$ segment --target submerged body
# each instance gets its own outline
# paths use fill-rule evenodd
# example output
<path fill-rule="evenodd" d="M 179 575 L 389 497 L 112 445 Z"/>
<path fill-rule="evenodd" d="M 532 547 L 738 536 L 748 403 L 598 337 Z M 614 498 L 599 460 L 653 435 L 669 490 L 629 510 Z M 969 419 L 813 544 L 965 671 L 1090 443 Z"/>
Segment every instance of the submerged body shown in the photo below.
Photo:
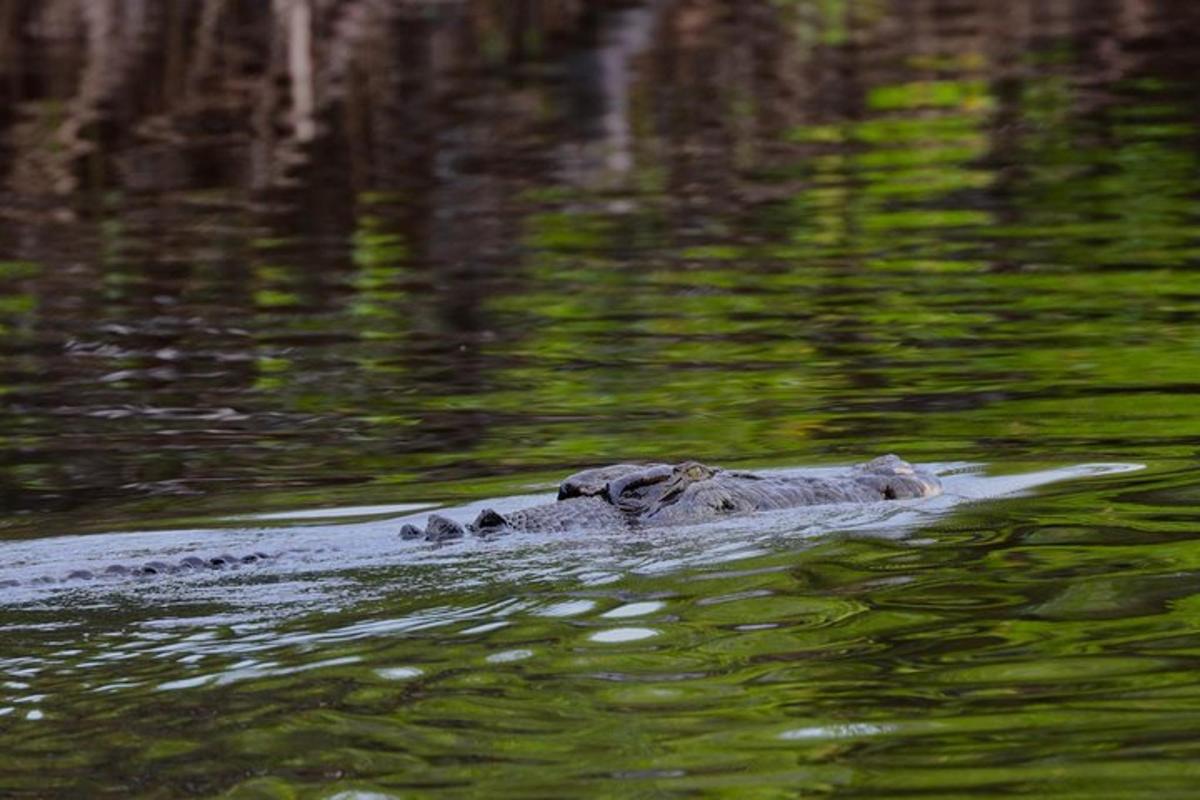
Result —
<path fill-rule="evenodd" d="M 484 536 L 508 532 L 557 533 L 575 530 L 622 530 L 696 524 L 764 511 L 840 503 L 867 503 L 934 496 L 942 490 L 938 478 L 893 455 L 885 455 L 832 477 L 785 477 L 726 470 L 693 462 L 670 465 L 615 465 L 580 472 L 567 478 L 560 486 L 558 501 L 502 515 L 490 509 L 484 511 L 466 527 L 439 515 L 431 515 L 425 530 L 411 524 L 401 530 L 403 538 L 443 541 L 458 538 L 469 532 Z"/>
<path fill-rule="evenodd" d="M 626 531 L 667 526 L 686 526 L 763 511 L 839 503 L 867 503 L 934 496 L 942 491 L 940 481 L 933 474 L 919 469 L 891 454 L 851 468 L 845 473 L 828 477 L 787 477 L 726 470 L 697 463 L 637 465 L 621 464 L 587 470 L 571 475 L 560 484 L 558 500 L 502 515 L 488 508 L 467 526 L 438 515 L 431 515 L 424 529 L 405 524 L 400 533 L 403 538 L 438 542 L 460 538 L 469 533 L 485 536 L 514 532 L 555 534 L 576 531 Z M 77 569 L 61 577 L 43 576 L 29 582 L 37 586 L 99 579 L 130 578 L 230 569 L 277 559 L 282 553 L 256 552 L 203 558 L 192 556 L 172 561 L 157 560 L 130 566 L 116 564 L 97 570 Z M 21 585 L 18 580 L 0 580 L 0 588 Z"/>

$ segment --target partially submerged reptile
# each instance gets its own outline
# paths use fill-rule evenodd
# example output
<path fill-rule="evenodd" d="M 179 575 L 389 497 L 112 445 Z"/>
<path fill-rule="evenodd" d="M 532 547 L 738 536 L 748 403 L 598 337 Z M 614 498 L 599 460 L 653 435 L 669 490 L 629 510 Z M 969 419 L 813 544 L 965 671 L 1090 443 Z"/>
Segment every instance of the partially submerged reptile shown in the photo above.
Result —
<path fill-rule="evenodd" d="M 699 524 L 764 511 L 840 503 L 867 503 L 928 497 L 941 493 L 939 478 L 893 455 L 885 455 L 830 477 L 780 476 L 727 470 L 690 461 L 672 465 L 661 464 L 641 465 L 618 464 L 583 471 L 567 477 L 560 485 L 557 501 L 502 514 L 487 508 L 466 526 L 438 514 L 430 515 L 424 529 L 408 523 L 399 531 L 402 538 L 439 542 L 453 540 L 470 533 L 487 537 L 511 532 L 560 533 L 571 531 L 624 531 Z M 176 561 L 151 561 L 136 566 L 112 565 L 99 570 L 77 569 L 60 579 L 48 576 L 33 579 L 29 584 L 44 585 L 98 578 L 138 577 L 237 568 L 245 564 L 271 560 L 281 555 L 259 552 L 203 558 L 192 555 Z M 20 585 L 19 580 L 0 580 L 0 588 Z"/>
<path fill-rule="evenodd" d="M 460 538 L 468 532 L 483 536 L 512 532 L 557 533 L 575 530 L 622 530 L 698 524 L 763 511 L 839 503 L 867 503 L 934 496 L 941 492 L 941 483 L 935 475 L 921 470 L 894 455 L 885 455 L 832 477 L 775 476 L 727 470 L 690 461 L 672 465 L 613 465 L 576 473 L 561 482 L 557 501 L 504 514 L 486 508 L 473 522 L 465 526 L 438 514 L 430 516 L 424 529 L 408 523 L 401 530 L 402 538 L 442 541 Z"/>

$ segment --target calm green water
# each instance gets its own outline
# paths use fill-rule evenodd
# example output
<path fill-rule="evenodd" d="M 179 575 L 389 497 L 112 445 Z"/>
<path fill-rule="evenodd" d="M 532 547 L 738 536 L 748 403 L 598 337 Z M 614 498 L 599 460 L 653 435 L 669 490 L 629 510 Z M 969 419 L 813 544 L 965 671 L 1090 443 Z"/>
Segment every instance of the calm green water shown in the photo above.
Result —
<path fill-rule="evenodd" d="M 304 549 L 290 561 L 211 579 L 0 592 L 0 797 L 36 797 L 1193 797 L 1200 774 L 1200 73 L 1198 9 L 1184 2 L 664 2 L 583 13 L 565 3 L 168 3 L 154 9 L 68 1 L 8 3 L 0 29 L 0 575 L 64 574 L 71 564 L 259 547 Z M 742 521 L 731 529 L 637 537 L 417 546 L 394 537 L 405 512 L 541 491 L 573 468 L 620 460 L 696 460 L 760 468 L 843 465 L 885 452 L 946 469 L 950 496 L 933 505 Z M 311 9 L 317 38 L 294 45 L 296 9 Z M 1092 474 L 1077 467 L 1098 462 L 1146 467 Z"/>

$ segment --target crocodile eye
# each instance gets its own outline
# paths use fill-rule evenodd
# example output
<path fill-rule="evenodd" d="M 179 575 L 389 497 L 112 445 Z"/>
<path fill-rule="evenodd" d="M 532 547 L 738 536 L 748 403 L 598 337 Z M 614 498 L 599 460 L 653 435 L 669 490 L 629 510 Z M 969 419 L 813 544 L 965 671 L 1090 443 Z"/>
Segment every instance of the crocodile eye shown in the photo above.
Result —
<path fill-rule="evenodd" d="M 704 478 L 706 474 L 704 468 L 698 465 L 694 465 L 688 468 L 687 473 L 688 477 L 694 480 L 700 480 Z"/>

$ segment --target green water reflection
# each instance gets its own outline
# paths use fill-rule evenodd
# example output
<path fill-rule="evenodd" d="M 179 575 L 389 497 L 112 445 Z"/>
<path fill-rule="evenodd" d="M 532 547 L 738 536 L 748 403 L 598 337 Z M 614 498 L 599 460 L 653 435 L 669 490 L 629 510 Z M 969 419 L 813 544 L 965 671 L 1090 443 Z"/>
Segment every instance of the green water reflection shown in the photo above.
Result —
<path fill-rule="evenodd" d="M 33 649 L 8 663 L 4 780 L 9 792 L 142 793 L 152 796 L 333 797 L 340 791 L 560 796 L 566 794 L 892 795 L 1033 792 L 1040 794 L 1136 796 L 1156 787 L 1182 794 L 1194 778 L 1195 654 L 1198 643 L 1192 603 L 1200 555 L 1194 541 L 1156 530 L 1163 499 L 1195 514 L 1194 486 L 1162 473 L 1150 477 L 1059 487 L 1040 498 L 985 504 L 957 512 L 918 542 L 835 537 L 812 546 L 679 573 L 631 574 L 590 586 L 505 586 L 427 597 L 397 593 L 372 604 L 279 625 L 209 620 L 201 608 L 194 622 L 136 607 L 20 635 Z M 1083 501 L 1106 522 L 1077 522 Z M 31 624 L 55 614 L 30 610 L 12 617 Z M 1140 502 L 1147 486 L 1157 487 L 1159 505 Z M 37 774 L 38 763 L 53 756 L 54 775 Z"/>
<path fill-rule="evenodd" d="M 188 518 L 220 537 L 224 517 L 273 510 L 475 499 L 524 491 L 576 467 L 617 460 L 694 458 L 749 467 L 848 462 L 891 450 L 912 460 L 1015 465 L 1129 461 L 1149 470 L 960 508 L 904 539 L 847 536 L 783 545 L 723 564 L 574 581 L 488 578 L 475 588 L 412 592 L 388 570 L 340 577 L 382 590 L 370 600 L 296 618 L 251 620 L 216 607 L 157 608 L 130 598 L 74 606 L 72 596 L 0 611 L 0 796 L 37 797 L 681 796 L 778 797 L 1189 796 L 1199 775 L 1198 639 L 1200 383 L 1200 176 L 1195 8 L 1182 3 L 1016 3 L 654 2 L 620 8 L 561 3 L 317 4 L 314 135 L 306 137 L 275 15 L 305 4 L 176 3 L 160 16 L 105 15 L 103 2 L 61 17 L 17 1 L 0 18 L 0 383 L 0 533 L 10 540 L 159 527 Z"/>
<path fill-rule="evenodd" d="M 852 458 L 881 449 L 942 458 L 1093 452 L 1142 456 L 1141 443 L 1123 448 L 1116 416 L 1136 405 L 1141 433 L 1188 448 L 1197 431 L 1191 418 L 1197 182 L 1193 90 L 1154 62 L 1120 61 L 1102 86 L 1080 80 L 1070 55 L 1047 45 L 1048 67 L 1011 74 L 970 48 L 940 56 L 882 51 L 853 89 L 861 98 L 851 114 L 804 108 L 804 121 L 767 126 L 776 86 L 754 96 L 742 80 L 629 64 L 630 164 L 614 173 L 581 158 L 587 181 L 555 179 L 552 157 L 517 177 L 503 170 L 525 148 L 566 146 L 514 119 L 524 139 L 445 157 L 482 161 L 455 181 L 396 171 L 363 186 L 314 168 L 300 174 L 306 189 L 245 194 L 231 186 L 146 194 L 98 182 L 96 202 L 68 212 L 74 223 L 29 222 L 30 247 L 10 238 L 0 310 L 7 333 L 6 494 L 10 510 L 68 510 L 56 522 L 72 530 L 118 525 L 164 511 L 425 498 L 483 494 L 479 481 L 510 474 L 516 482 L 610 459 L 694 457 L 757 464 Z M 870 36 L 888 15 L 856 16 L 831 5 L 817 17 L 779 10 L 829 33 L 848 23 Z M 717 125 L 733 139 L 709 141 L 699 116 L 704 91 L 719 87 L 729 102 Z M 712 42 L 661 41 L 648 52 L 698 58 L 721 41 L 722 25 L 712 20 Z M 830 52 L 773 39 L 772 46 L 819 64 Z M 335 128 L 324 149 L 359 145 L 352 132 Z M 556 90 L 535 83 L 527 91 L 550 103 Z M 43 524 L 9 516 L 14 534 Z"/>

